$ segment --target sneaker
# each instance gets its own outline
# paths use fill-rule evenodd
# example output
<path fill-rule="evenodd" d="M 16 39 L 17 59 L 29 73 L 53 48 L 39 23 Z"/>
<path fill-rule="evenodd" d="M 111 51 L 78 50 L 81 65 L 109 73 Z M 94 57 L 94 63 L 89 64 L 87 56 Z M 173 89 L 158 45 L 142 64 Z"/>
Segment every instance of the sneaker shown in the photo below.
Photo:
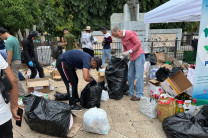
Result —
<path fill-rule="evenodd" d="M 129 99 L 132 101 L 139 101 L 141 99 L 135 96 L 134 96 Z"/>
<path fill-rule="evenodd" d="M 74 111 L 83 111 L 84 109 L 84 108 L 76 104 L 75 105 L 71 105 L 71 110 Z"/>

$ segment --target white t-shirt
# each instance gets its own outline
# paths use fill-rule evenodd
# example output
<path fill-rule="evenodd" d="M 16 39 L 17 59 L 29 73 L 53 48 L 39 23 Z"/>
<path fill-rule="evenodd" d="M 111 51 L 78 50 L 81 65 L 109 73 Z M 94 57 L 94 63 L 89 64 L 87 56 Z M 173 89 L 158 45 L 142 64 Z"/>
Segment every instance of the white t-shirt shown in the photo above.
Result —
<path fill-rule="evenodd" d="M 112 36 L 108 33 L 106 33 L 104 37 L 107 38 L 110 36 Z"/>
<path fill-rule="evenodd" d="M 93 48 L 94 38 L 92 37 L 92 34 L 88 33 L 83 33 L 81 38 L 82 48 L 87 48 L 93 50 Z M 91 40 L 92 38 L 93 38 L 93 40 Z"/>
<path fill-rule="evenodd" d="M 2 96 L 2 94 L 0 91 L 0 125 L 4 124 L 5 123 L 11 119 L 12 117 L 12 115 L 10 109 L 9 104 L 6 104 Z M 7 62 L 5 61 L 1 54 L 0 55 L 0 72 L 2 68 L 3 69 L 6 69 L 8 66 Z"/>

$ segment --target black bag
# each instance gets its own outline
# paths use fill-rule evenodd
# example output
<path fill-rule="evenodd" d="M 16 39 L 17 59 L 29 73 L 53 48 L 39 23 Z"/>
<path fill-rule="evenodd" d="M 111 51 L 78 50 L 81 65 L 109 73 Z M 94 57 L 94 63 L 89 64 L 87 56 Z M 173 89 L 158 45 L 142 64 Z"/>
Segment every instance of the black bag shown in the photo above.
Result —
<path fill-rule="evenodd" d="M 145 60 L 150 62 L 152 64 L 150 65 L 155 65 L 157 63 L 156 56 L 156 55 L 152 53 L 148 53 L 146 54 L 145 55 Z"/>
<path fill-rule="evenodd" d="M 71 112 L 71 108 L 69 104 L 57 101 L 45 99 L 43 97 L 39 97 L 34 95 L 28 95 L 23 98 L 23 102 L 25 106 L 25 119 L 27 123 L 31 129 L 36 131 L 40 133 L 42 133 L 53 136 L 62 137 L 67 137 L 67 136 L 69 129 L 70 120 Z"/>
<path fill-rule="evenodd" d="M 158 81 L 162 82 L 166 79 L 168 78 L 170 70 L 164 67 L 163 68 L 159 68 L 156 73 L 156 77 Z"/>
<path fill-rule="evenodd" d="M 85 88 L 83 89 L 81 93 L 80 102 L 82 106 L 89 109 L 90 108 L 95 107 L 100 108 L 100 103 L 102 92 L 102 91 L 104 87 L 105 82 L 103 81 L 104 82 L 99 82 L 96 84 L 92 82 L 87 84 Z"/>
<path fill-rule="evenodd" d="M 128 70 L 128 64 L 127 66 L 128 59 L 125 59 L 121 60 L 120 58 L 112 57 L 106 69 L 105 73 L 108 85 L 109 91 L 109 97 L 112 99 L 116 99 L 118 100 L 122 98 L 123 96 L 123 91 L 125 88 L 127 80 Z"/>
<path fill-rule="evenodd" d="M 10 100 L 9 92 L 12 90 L 12 86 L 10 81 L 7 76 L 6 73 L 5 74 L 3 70 L 1 70 L 0 77 L 0 90 L 2 94 L 2 96 L 6 104 L 8 104 Z"/>
<path fill-rule="evenodd" d="M 61 93 L 57 91 L 56 91 L 55 95 L 54 93 L 55 100 L 69 100 L 69 96 L 68 93 Z"/>
<path fill-rule="evenodd" d="M 162 125 L 165 132 L 168 138 L 208 138 L 208 105 L 204 105 L 203 107 L 195 117 L 189 114 L 181 113 L 178 114 L 167 118 L 164 120 Z"/>
<path fill-rule="evenodd" d="M 182 71 L 183 73 L 183 69 L 180 67 L 175 67 L 170 71 L 169 76 L 170 77 L 171 77 L 179 71 Z"/>

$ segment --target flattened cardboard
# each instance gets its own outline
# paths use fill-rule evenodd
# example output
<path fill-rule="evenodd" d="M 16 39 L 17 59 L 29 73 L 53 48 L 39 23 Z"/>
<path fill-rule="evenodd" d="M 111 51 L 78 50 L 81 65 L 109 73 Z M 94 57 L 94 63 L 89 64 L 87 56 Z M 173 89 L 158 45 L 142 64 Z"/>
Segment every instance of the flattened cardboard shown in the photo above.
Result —
<path fill-rule="evenodd" d="M 31 92 L 32 92 L 38 88 L 37 92 L 38 90 L 38 92 L 49 93 L 50 91 L 50 84 L 49 79 L 45 78 L 41 78 L 39 79 L 28 79 L 27 81 L 28 91 Z"/>
<path fill-rule="evenodd" d="M 174 67 L 181 67 L 182 64 L 176 59 L 173 60 Z"/>
<path fill-rule="evenodd" d="M 69 131 L 67 137 L 70 138 L 76 135 L 76 134 L 82 126 L 83 122 L 83 119 L 77 116 L 73 115 L 73 121 L 74 123 L 72 127 Z"/>
<path fill-rule="evenodd" d="M 61 76 L 58 70 L 55 70 L 50 73 L 50 78 L 56 80 L 60 80 L 61 78 Z"/>
<path fill-rule="evenodd" d="M 192 87 L 192 84 L 191 83 L 181 71 L 178 71 L 176 74 L 171 77 L 166 79 L 166 80 L 161 83 L 162 88 L 170 95 L 175 97 L 176 96 L 182 93 L 188 89 L 188 88 Z"/>
<path fill-rule="evenodd" d="M 100 72 L 96 71 L 96 75 L 98 76 L 98 82 L 106 81 L 105 80 L 105 72 L 103 71 L 104 72 Z"/>
<path fill-rule="evenodd" d="M 167 64 L 164 64 L 159 67 L 164 67 L 170 70 L 171 71 L 173 67 L 171 65 Z"/>

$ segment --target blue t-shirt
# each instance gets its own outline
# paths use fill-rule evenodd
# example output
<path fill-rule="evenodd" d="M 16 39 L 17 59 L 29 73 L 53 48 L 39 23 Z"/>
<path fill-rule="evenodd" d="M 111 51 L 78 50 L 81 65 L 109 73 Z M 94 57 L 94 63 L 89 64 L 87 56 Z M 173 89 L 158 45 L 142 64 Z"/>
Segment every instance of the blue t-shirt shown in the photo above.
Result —
<path fill-rule="evenodd" d="M 59 60 L 62 62 L 64 62 L 70 66 L 76 68 L 81 69 L 85 68 L 89 70 L 90 70 L 91 66 L 91 58 L 92 58 L 89 54 L 84 52 L 80 50 L 70 50 L 65 52 L 59 56 Z"/>

